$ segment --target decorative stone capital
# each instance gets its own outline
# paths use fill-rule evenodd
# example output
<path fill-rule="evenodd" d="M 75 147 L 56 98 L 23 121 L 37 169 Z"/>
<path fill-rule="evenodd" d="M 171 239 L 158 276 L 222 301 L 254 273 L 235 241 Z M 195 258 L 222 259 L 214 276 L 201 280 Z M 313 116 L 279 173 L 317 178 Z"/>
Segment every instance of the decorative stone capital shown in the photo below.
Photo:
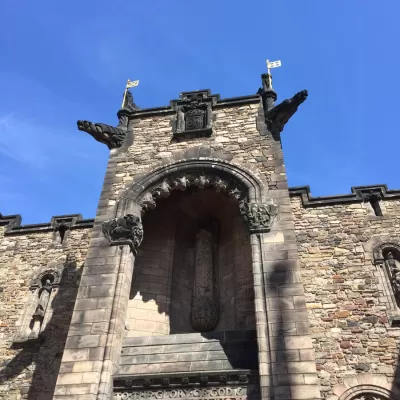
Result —
<path fill-rule="evenodd" d="M 127 214 L 126 216 L 121 217 L 110 220 L 103 223 L 102 228 L 103 233 L 108 240 L 109 240 L 111 245 L 129 245 L 133 253 L 136 254 L 137 250 L 141 243 L 143 238 L 143 228 L 140 217 L 135 216 L 131 214 Z"/>
<path fill-rule="evenodd" d="M 267 204 L 249 203 L 242 201 L 239 205 L 240 212 L 245 223 L 250 233 L 257 233 L 268 232 L 270 229 L 274 219 L 277 215 L 278 207 L 273 204 Z"/>

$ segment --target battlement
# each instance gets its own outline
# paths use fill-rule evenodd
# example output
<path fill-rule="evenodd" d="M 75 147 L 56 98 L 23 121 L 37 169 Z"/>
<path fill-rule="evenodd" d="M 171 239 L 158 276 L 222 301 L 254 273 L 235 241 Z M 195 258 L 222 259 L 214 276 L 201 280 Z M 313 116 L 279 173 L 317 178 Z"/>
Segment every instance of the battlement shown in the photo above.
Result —
<path fill-rule="evenodd" d="M 22 219 L 21 214 L 9 215 L 2 215 L 0 212 L 0 226 L 6 226 L 5 235 L 22 234 L 30 233 L 49 232 L 53 231 L 61 224 L 67 224 L 69 229 L 83 229 L 92 228 L 94 223 L 94 219 L 83 219 L 81 214 L 74 214 L 54 216 L 51 218 L 50 222 L 44 223 L 21 225 Z"/>
<path fill-rule="evenodd" d="M 290 197 L 300 197 L 304 207 L 320 207 L 332 205 L 361 203 L 366 201 L 368 196 L 372 194 L 379 195 L 381 200 L 391 200 L 400 199 L 400 189 L 388 189 L 387 184 L 375 184 L 377 185 L 355 186 L 351 187 L 351 193 L 328 196 L 312 197 L 310 186 L 302 186 L 292 187 L 288 188 Z M 0 212 L 0 226 L 6 226 L 5 235 L 9 235 L 30 233 L 49 232 L 53 231 L 58 224 L 63 223 L 69 224 L 69 229 L 83 229 L 92 228 L 94 224 L 94 218 L 83 219 L 81 214 L 73 214 L 53 216 L 49 222 L 45 223 L 30 224 L 22 225 L 22 218 L 20 214 L 10 215 L 2 215 Z"/>

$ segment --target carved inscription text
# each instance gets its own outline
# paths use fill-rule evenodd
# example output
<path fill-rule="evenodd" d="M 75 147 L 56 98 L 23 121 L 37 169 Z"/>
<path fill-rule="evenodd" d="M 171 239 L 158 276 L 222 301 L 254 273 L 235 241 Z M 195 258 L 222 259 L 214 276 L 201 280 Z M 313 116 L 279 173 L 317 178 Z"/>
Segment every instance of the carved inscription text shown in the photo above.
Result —
<path fill-rule="evenodd" d="M 118 392 L 114 393 L 114 399 L 119 400 L 153 400 L 176 399 L 184 400 L 187 399 L 202 399 L 225 400 L 247 400 L 247 387 L 215 387 L 213 388 L 196 388 L 178 389 L 156 390 L 140 391 Z"/>

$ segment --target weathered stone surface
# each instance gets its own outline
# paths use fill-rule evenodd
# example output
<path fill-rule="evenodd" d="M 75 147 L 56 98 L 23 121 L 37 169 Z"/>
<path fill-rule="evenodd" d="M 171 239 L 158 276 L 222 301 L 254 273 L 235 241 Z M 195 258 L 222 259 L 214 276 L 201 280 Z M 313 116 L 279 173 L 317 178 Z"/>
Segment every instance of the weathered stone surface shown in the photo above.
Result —
<path fill-rule="evenodd" d="M 79 284 L 80 277 L 88 246 L 91 229 L 76 229 L 68 231 L 68 237 L 63 244 L 56 240 L 52 232 L 34 233 L 15 236 L 4 236 L 4 227 L 0 227 L 0 287 L 4 288 L 0 295 L 0 400 L 28 398 L 34 400 L 40 395 L 51 399 L 57 377 Z M 44 320 L 45 326 L 38 340 L 33 340 L 25 343 L 13 345 L 12 340 L 18 328 L 18 321 L 27 305 L 28 291 L 33 279 L 44 269 L 50 268 L 53 263 L 64 265 L 60 286 L 52 289 Z"/>
<path fill-rule="evenodd" d="M 398 237 L 400 233 L 400 200 L 380 201 L 384 217 L 371 217 L 371 211 L 368 204 L 327 205 L 310 208 L 304 208 L 299 197 L 291 197 L 291 203 L 293 212 L 306 300 L 321 387 L 322 397 L 329 397 L 332 393 L 332 387 L 341 382 L 346 377 L 367 372 L 371 374 L 383 374 L 390 378 L 394 372 L 394 367 L 398 362 L 398 349 L 400 345 L 400 328 L 390 328 L 388 323 L 389 301 L 383 289 L 380 267 L 374 265 L 372 253 L 368 251 L 368 243 L 375 238 Z M 322 308 L 314 306 L 322 302 Z"/>

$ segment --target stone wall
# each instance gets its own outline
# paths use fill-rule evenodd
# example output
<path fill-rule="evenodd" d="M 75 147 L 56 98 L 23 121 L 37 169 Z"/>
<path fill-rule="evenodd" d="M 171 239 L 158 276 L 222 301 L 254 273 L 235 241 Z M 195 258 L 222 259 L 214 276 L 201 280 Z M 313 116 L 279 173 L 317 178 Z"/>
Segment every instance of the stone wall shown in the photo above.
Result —
<path fill-rule="evenodd" d="M 51 231 L 22 234 L 4 235 L 6 226 L 0 226 L 0 399 L 8 400 L 27 399 L 32 400 L 41 399 L 52 399 L 58 372 L 78 287 L 80 274 L 86 255 L 91 229 L 74 229 L 69 231 L 62 245 L 57 234 Z M 18 322 L 27 304 L 29 289 L 33 279 L 45 268 L 52 264 L 65 265 L 60 286 L 53 290 L 46 313 L 47 323 L 39 339 L 23 343 L 13 344 L 13 337 L 18 329 Z"/>
<path fill-rule="evenodd" d="M 383 240 L 395 240 L 400 235 L 400 200 L 381 200 L 382 217 L 374 216 L 369 203 L 326 205 L 304 208 L 299 197 L 295 196 L 291 200 L 301 265 L 301 269 L 316 360 L 322 395 L 326 397 L 332 394 L 332 387 L 337 384 L 341 384 L 345 378 L 365 373 L 386 375 L 387 379 L 392 379 L 396 371 L 400 341 L 400 328 L 391 327 L 388 321 L 390 299 L 384 290 L 385 276 L 374 263 L 372 253 L 373 243 Z"/>
<path fill-rule="evenodd" d="M 216 330 L 247 329 L 255 329 L 255 320 L 253 278 L 251 266 L 251 250 L 249 238 L 239 213 L 237 203 L 212 190 L 196 190 L 189 193 L 173 192 L 170 198 L 160 201 L 155 209 L 147 214 L 143 219 L 145 236 L 136 257 L 132 287 L 128 308 L 126 337 L 194 332 L 190 322 L 194 275 L 194 244 L 197 222 L 206 216 L 218 218 L 220 225 L 220 237 L 214 266 L 218 288 L 217 299 L 220 316 Z"/>
<path fill-rule="evenodd" d="M 174 115 L 138 116 L 131 120 L 129 129 L 133 130 L 133 144 L 127 149 L 121 149 L 113 158 L 116 162 L 116 171 L 114 176 L 108 205 L 113 205 L 124 189 L 128 188 L 134 177 L 141 173 L 149 171 L 156 166 L 169 160 L 185 158 L 183 152 L 204 145 L 219 153 L 230 153 L 233 157 L 232 162 L 241 165 L 248 165 L 259 174 L 265 176 L 268 182 L 272 181 L 279 188 L 287 187 L 285 172 L 282 166 L 282 154 L 273 147 L 280 148 L 280 143 L 274 141 L 270 136 L 260 136 L 257 119 L 264 113 L 260 104 L 250 104 L 213 110 L 213 116 L 214 120 L 212 137 L 206 137 L 177 140 L 173 138 L 172 127 Z M 181 157 L 175 153 L 181 151 Z"/>

